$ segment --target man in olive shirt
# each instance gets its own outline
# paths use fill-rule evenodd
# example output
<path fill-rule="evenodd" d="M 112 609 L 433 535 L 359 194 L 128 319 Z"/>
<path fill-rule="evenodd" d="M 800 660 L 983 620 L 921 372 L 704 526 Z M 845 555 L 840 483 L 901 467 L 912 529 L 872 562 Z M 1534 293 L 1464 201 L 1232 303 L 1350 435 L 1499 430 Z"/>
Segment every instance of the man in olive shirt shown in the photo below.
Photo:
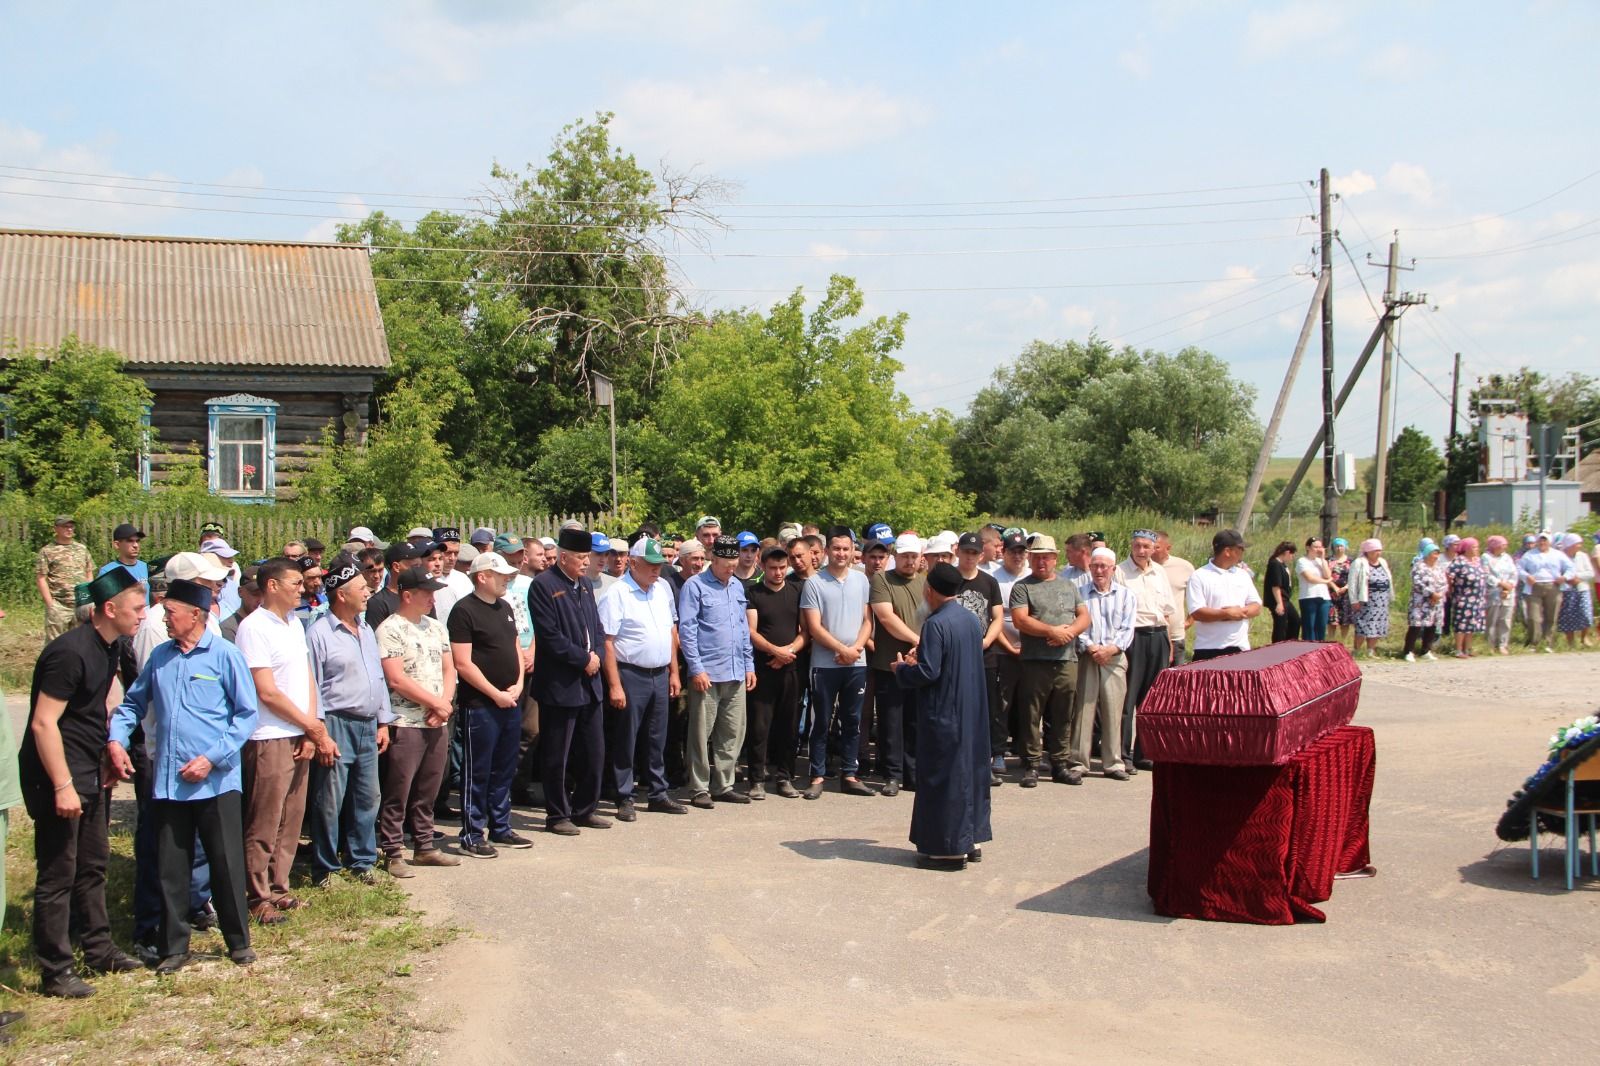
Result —
<path fill-rule="evenodd" d="M 1018 697 L 1023 709 L 1022 722 L 1024 745 L 1020 786 L 1028 789 L 1038 786 L 1037 765 L 1043 754 L 1042 721 L 1048 712 L 1051 729 L 1051 758 L 1055 780 L 1065 784 L 1076 682 L 1076 640 L 1091 624 L 1089 613 L 1074 584 L 1057 574 L 1057 548 L 1052 536 L 1035 533 L 1028 540 L 1029 577 L 1016 581 L 1009 596 L 1013 621 L 1022 638 L 1021 673 Z"/>
<path fill-rule="evenodd" d="M 73 589 L 78 583 L 92 581 L 96 576 L 93 560 L 87 547 L 75 539 L 75 519 L 68 515 L 58 515 L 54 522 L 54 541 L 39 550 L 36 560 L 36 582 L 45 610 L 45 638 L 46 644 L 75 625 Z"/>
<path fill-rule="evenodd" d="M 923 543 L 915 533 L 903 533 L 894 542 L 895 568 L 891 571 L 879 571 L 871 576 L 869 605 L 876 625 L 869 660 L 872 672 L 880 758 L 885 779 L 882 795 L 894 797 L 902 786 L 915 790 L 916 690 L 901 687 L 892 669 L 897 659 L 913 650 L 919 642 L 919 608 L 923 607 L 926 577 L 918 572 Z"/>

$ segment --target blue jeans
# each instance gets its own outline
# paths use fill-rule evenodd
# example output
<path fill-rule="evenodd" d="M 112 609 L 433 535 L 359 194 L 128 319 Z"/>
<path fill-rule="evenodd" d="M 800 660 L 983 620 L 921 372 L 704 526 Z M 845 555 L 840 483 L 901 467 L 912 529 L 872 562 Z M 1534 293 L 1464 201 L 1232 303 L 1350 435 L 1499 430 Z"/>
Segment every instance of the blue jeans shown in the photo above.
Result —
<path fill-rule="evenodd" d="M 859 733 L 866 681 L 866 665 L 848 667 L 814 668 L 811 673 L 811 693 L 810 770 L 812 779 L 826 777 L 827 744 L 830 725 L 836 712 L 841 726 L 840 747 L 842 777 L 855 777 L 858 772 Z"/>
<path fill-rule="evenodd" d="M 1301 640 L 1321 642 L 1325 640 L 1331 607 L 1331 600 L 1323 598 L 1312 598 L 1299 600 L 1301 616 Z"/>
<path fill-rule="evenodd" d="M 319 873 L 332 873 L 345 865 L 354 870 L 371 870 L 377 862 L 376 823 L 380 805 L 376 720 L 356 720 L 329 714 L 323 722 L 340 755 L 332 766 L 324 767 L 314 760 L 310 768 L 309 805 L 313 869 Z"/>
<path fill-rule="evenodd" d="M 483 704 L 470 704 L 462 707 L 465 728 L 462 771 L 463 815 L 460 839 L 463 844 L 482 843 L 486 829 L 491 839 L 510 833 L 511 792 L 520 749 L 522 712 L 520 705 L 504 708 Z"/>

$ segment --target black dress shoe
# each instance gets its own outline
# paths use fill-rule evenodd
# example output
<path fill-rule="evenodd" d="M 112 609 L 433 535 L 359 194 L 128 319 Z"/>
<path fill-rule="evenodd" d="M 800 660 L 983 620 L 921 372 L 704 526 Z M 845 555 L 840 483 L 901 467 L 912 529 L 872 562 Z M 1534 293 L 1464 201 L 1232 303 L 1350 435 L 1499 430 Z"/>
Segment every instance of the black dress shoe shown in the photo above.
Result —
<path fill-rule="evenodd" d="M 950 858 L 936 857 L 918 853 L 918 866 L 923 869 L 953 872 L 964 870 L 969 859 L 965 856 Z"/>
<path fill-rule="evenodd" d="M 977 863 L 982 861 L 983 855 L 981 845 L 975 845 L 967 854 L 967 861 L 970 863 Z"/>
<path fill-rule="evenodd" d="M 787 779 L 781 779 L 775 783 L 774 790 L 775 794 L 783 798 L 799 798 L 800 794 L 794 787 L 791 781 Z"/>
<path fill-rule="evenodd" d="M 250 948 L 246 947 L 228 952 L 230 960 L 236 965 L 243 966 L 252 964 L 257 961 L 257 954 Z"/>
<path fill-rule="evenodd" d="M 1132 767 L 1137 770 L 1144 771 L 1153 771 L 1155 765 L 1152 759 L 1145 758 L 1137 758 L 1132 761 Z"/>
<path fill-rule="evenodd" d="M 48 997 L 79 999 L 88 998 L 95 995 L 96 990 L 86 982 L 73 973 L 41 983 L 41 994 Z"/>
<path fill-rule="evenodd" d="M 708 810 L 713 809 L 715 805 L 712 798 L 708 792 L 698 792 L 691 798 L 690 803 L 695 808 Z"/>
<path fill-rule="evenodd" d="M 613 824 L 611 820 L 595 815 L 584 818 L 574 819 L 572 824 L 585 829 L 609 829 Z"/>
<path fill-rule="evenodd" d="M 191 913 L 188 919 L 192 931 L 207 931 L 217 928 L 218 922 L 218 917 L 213 903 L 208 900 L 201 908 Z"/>
<path fill-rule="evenodd" d="M 636 822 L 637 816 L 635 805 L 630 802 L 618 804 L 616 814 L 616 820 L 620 822 Z"/>
<path fill-rule="evenodd" d="M 119 950 L 114 949 L 108 956 L 92 963 L 86 963 L 86 968 L 92 973 L 98 975 L 104 975 L 129 972 L 133 972 L 144 969 L 144 964 L 138 959 Z"/>
<path fill-rule="evenodd" d="M 546 828 L 551 834 L 566 836 L 577 836 L 581 832 L 570 820 L 560 819 L 547 822 Z"/>
<path fill-rule="evenodd" d="M 747 795 L 730 790 L 725 792 L 717 794 L 712 797 L 713 801 L 718 803 L 749 804 L 751 801 L 748 795 Z"/>
<path fill-rule="evenodd" d="M 887 780 L 879 793 L 882 796 L 891 798 L 898 795 L 901 787 L 899 782 L 892 778 Z"/>
<path fill-rule="evenodd" d="M 840 791 L 844 794 L 858 796 L 869 796 L 875 794 L 873 790 L 858 779 L 841 778 L 840 785 Z"/>
<path fill-rule="evenodd" d="M 687 813 L 687 808 L 682 804 L 670 798 L 650 799 L 647 805 L 648 812 L 680 815 Z M 619 819 L 622 816 L 619 810 Z"/>
<path fill-rule="evenodd" d="M 164 957 L 155 968 L 155 972 L 159 975 L 170 975 L 178 972 L 188 965 L 191 960 L 191 955 L 187 953 Z"/>
<path fill-rule="evenodd" d="M 1019 783 L 1020 787 L 1025 788 L 1036 788 L 1038 784 L 1038 773 L 1036 767 L 1028 766 L 1023 769 Z"/>

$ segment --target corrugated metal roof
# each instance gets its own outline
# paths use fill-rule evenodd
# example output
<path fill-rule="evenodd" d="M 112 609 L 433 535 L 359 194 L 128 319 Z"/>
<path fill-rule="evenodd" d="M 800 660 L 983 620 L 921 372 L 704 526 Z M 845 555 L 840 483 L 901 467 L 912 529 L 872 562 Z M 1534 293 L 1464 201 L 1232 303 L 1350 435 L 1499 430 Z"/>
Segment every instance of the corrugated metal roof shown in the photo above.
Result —
<path fill-rule="evenodd" d="M 0 342 L 52 347 L 72 332 L 85 342 L 115 350 L 133 364 L 383 369 L 390 361 L 367 251 L 354 245 L 235 241 L 13 230 L 0 230 Z"/>

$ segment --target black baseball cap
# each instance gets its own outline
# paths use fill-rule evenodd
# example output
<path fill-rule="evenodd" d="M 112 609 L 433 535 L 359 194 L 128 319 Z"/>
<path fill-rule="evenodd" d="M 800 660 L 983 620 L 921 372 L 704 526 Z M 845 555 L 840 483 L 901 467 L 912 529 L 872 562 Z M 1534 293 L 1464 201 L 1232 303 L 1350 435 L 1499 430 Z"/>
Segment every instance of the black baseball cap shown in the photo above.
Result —
<path fill-rule="evenodd" d="M 1025 535 L 1020 532 L 1010 532 L 1002 536 L 1002 546 L 1003 550 L 1025 550 L 1027 546 L 1027 539 Z"/>
<path fill-rule="evenodd" d="M 130 523 L 120 523 L 113 531 L 113 540 L 118 541 L 134 539 L 143 539 L 147 534 Z"/>
<path fill-rule="evenodd" d="M 422 558 L 423 554 L 417 546 L 407 541 L 396 541 L 384 550 L 384 560 L 386 566 Z"/>
<path fill-rule="evenodd" d="M 963 551 L 982 551 L 982 542 L 980 537 L 977 533 L 971 532 L 967 532 L 960 535 L 957 546 L 958 550 Z"/>
<path fill-rule="evenodd" d="M 400 591 L 439 591 L 448 587 L 432 577 L 425 568 L 418 567 L 402 571 L 397 580 L 397 586 Z"/>

